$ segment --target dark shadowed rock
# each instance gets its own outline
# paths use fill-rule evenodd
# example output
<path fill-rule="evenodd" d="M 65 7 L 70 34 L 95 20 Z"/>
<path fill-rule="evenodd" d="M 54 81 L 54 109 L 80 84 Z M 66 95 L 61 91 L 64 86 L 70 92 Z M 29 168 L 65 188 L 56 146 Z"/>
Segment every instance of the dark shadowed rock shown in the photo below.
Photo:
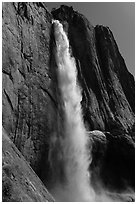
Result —
<path fill-rule="evenodd" d="M 79 78 L 79 82 L 83 89 L 83 101 L 82 103 L 85 122 L 87 122 L 90 130 L 98 129 L 112 132 L 116 130 L 120 132 L 122 131 L 128 132 L 132 127 L 134 123 L 134 103 L 135 99 L 134 92 L 134 80 L 133 76 L 129 73 L 127 69 L 124 61 L 120 54 L 117 46 L 113 36 L 109 28 L 103 26 L 99 26 L 93 27 L 84 16 L 75 11 L 74 11 L 72 7 L 62 6 L 58 9 L 52 11 L 53 17 L 60 20 L 63 24 L 69 38 L 72 49 L 73 54 L 76 60 L 78 70 Z"/>
<path fill-rule="evenodd" d="M 104 182 L 108 188 L 113 189 L 115 186 L 115 189 L 119 190 L 123 188 L 125 189 L 128 187 L 126 186 L 131 187 L 134 189 L 135 183 L 135 144 L 131 137 L 132 136 L 130 136 L 126 134 L 114 136 L 112 134 L 106 133 L 106 137 L 108 142 L 108 147 L 106 153 L 106 157 L 104 161 L 104 166 L 102 170 L 102 173 L 101 178 L 102 176 Z"/>
<path fill-rule="evenodd" d="M 3 199 L 4 202 L 47 202 L 53 202 L 54 200 L 47 190 L 44 185 L 26 161 L 22 155 L 13 143 L 9 138 L 4 130 L 3 129 L 2 142 L 3 142 L 2 153 L 3 158 L 2 162 L 2 166 L 3 172 L 2 171 L 3 177 L 3 183 L 2 187 Z"/>
<path fill-rule="evenodd" d="M 109 136 L 102 133 L 92 131 L 91 136 L 92 143 L 91 141 L 93 159 L 90 167 L 95 170 L 92 173 L 94 178 L 97 177 L 101 178 L 104 184 L 116 188 L 123 188 L 128 185 L 134 187 L 134 176 L 135 172 L 134 163 L 135 165 L 134 156 L 134 150 L 135 152 L 134 143 L 134 104 L 135 100 L 134 87 L 134 77 L 130 74 L 120 53 L 112 33 L 108 27 L 100 26 L 93 27 L 84 16 L 73 10 L 73 7 L 63 6 L 51 12 L 54 18 L 60 20 L 63 25 L 65 30 L 68 35 L 73 55 L 75 57 L 78 71 L 78 76 L 79 82 L 82 88 L 83 98 L 82 105 L 85 124 L 86 124 L 89 130 L 99 130 L 109 132 Z"/>
<path fill-rule="evenodd" d="M 97 25 L 95 28 L 96 42 L 96 46 L 99 58 L 101 69 L 104 75 L 105 80 L 109 83 L 107 84 L 107 89 L 111 96 L 112 91 L 112 87 L 110 85 L 109 80 L 112 79 L 112 72 L 116 73 L 117 75 L 117 77 L 121 85 L 122 89 L 131 108 L 134 113 L 135 109 L 135 94 L 134 79 L 133 75 L 129 72 L 125 64 L 125 62 L 119 51 L 119 50 L 113 35 L 110 29 L 107 27 Z M 112 62 L 109 61 L 109 57 L 110 58 Z"/>
<path fill-rule="evenodd" d="M 135 185 L 135 146 L 134 142 L 130 136 L 126 135 L 120 135 L 114 136 L 108 132 L 104 132 L 94 130 L 94 131 L 89 132 L 90 139 L 91 143 L 91 149 L 92 161 L 90 166 L 91 174 L 91 181 L 93 185 L 96 190 L 99 190 L 99 186 L 103 184 L 104 187 L 108 189 L 120 191 L 122 189 L 126 190 L 127 186 L 133 188 Z"/>

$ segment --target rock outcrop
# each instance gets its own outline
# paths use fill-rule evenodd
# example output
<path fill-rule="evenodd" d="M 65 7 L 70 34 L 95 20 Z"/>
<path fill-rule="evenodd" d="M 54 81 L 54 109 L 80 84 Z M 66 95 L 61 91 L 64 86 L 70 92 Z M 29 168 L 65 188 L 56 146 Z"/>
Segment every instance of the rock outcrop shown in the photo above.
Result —
<path fill-rule="evenodd" d="M 78 80 L 82 90 L 83 99 L 82 102 L 84 121 L 89 131 L 98 130 L 104 132 L 97 135 L 92 133 L 92 146 L 93 162 L 91 166 L 92 173 L 101 179 L 104 185 L 117 188 L 119 185 L 122 190 L 125 183 L 134 189 L 134 175 L 135 171 L 134 164 L 134 143 L 135 139 L 134 134 L 134 109 L 135 111 L 134 77 L 130 74 L 120 53 L 112 33 L 108 27 L 100 26 L 93 27 L 85 17 L 77 12 L 71 7 L 63 6 L 49 13 L 45 3 L 7 2 L 3 4 L 3 28 L 2 55 L 3 87 L 3 126 L 10 138 L 23 155 L 33 169 L 46 185 L 51 174 L 49 159 L 49 143 L 51 135 L 55 130 L 56 124 L 56 111 L 59 112 L 58 99 L 54 92 L 56 84 L 54 69 L 55 62 L 52 54 L 53 50 L 54 42 L 52 22 L 53 18 L 61 21 L 69 38 L 73 56 L 75 57 L 78 71 Z"/>
<path fill-rule="evenodd" d="M 54 200 L 50 194 L 48 192 L 44 185 L 28 164 L 22 155 L 14 144 L 7 135 L 4 129 L 3 133 L 2 138 L 3 145 L 2 150 L 3 157 L 2 166 L 3 181 L 2 185 L 3 201 L 4 202 L 54 202 Z"/>

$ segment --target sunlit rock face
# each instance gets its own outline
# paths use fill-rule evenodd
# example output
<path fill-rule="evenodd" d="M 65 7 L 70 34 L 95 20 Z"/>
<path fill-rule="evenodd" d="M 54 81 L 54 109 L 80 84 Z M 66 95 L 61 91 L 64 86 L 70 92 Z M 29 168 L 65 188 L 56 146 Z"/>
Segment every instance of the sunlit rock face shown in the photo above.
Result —
<path fill-rule="evenodd" d="M 52 17 L 43 3 L 22 3 L 24 2 L 14 3 L 3 3 L 3 44 L 3 57 L 2 61 L 3 75 L 3 126 L 12 140 L 28 161 L 36 172 L 41 175 L 43 171 L 48 173 L 46 164 L 48 161 L 48 148 L 49 136 L 52 131 L 51 110 L 55 105 L 54 98 L 50 90 L 51 79 L 49 75 L 50 53 L 50 37 Z"/>

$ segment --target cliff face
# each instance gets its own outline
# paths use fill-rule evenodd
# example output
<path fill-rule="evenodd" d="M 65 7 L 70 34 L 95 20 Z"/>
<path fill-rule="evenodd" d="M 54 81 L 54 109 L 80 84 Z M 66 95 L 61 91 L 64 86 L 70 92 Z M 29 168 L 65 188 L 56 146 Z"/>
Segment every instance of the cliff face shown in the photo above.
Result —
<path fill-rule="evenodd" d="M 79 82 L 82 88 L 83 94 L 82 106 L 85 123 L 90 131 L 95 130 L 102 130 L 106 135 L 106 139 L 102 141 L 102 137 L 99 133 L 98 140 L 91 131 L 92 138 L 94 141 L 92 147 L 93 160 L 91 165 L 91 169 L 93 173 L 92 182 L 97 176 L 110 188 L 122 188 L 126 186 L 125 183 L 126 181 L 130 186 L 134 186 L 134 172 L 135 166 L 134 153 L 134 112 L 135 108 L 134 77 L 130 74 L 120 53 L 112 33 L 108 27 L 100 26 L 93 27 L 84 16 L 73 10 L 73 7 L 61 6 L 60 8 L 52 11 L 53 18 L 60 20 L 64 27 L 64 28 L 68 35 L 72 50 L 73 56 L 75 57 L 77 65 Z"/>
<path fill-rule="evenodd" d="M 3 39 L 2 43 L 3 49 L 3 56 L 2 60 L 3 66 L 3 126 L 12 140 L 25 157 L 29 162 L 35 171 L 41 174 L 41 170 L 46 166 L 47 158 L 45 155 L 47 155 L 48 142 L 48 138 L 52 128 L 51 123 L 50 111 L 48 110 L 54 105 L 54 101 L 50 92 L 50 82 L 51 80 L 49 74 L 50 48 L 51 15 L 43 4 L 39 3 L 25 3 L 3 3 Z"/>
<path fill-rule="evenodd" d="M 134 79 L 127 69 L 124 60 L 120 54 L 116 43 L 112 33 L 109 28 L 102 26 L 93 27 L 84 16 L 73 10 L 72 7 L 63 6 L 55 10 L 50 14 L 47 9 L 45 3 L 26 3 L 22 2 L 18 3 L 3 3 L 3 36 L 2 46 L 3 51 L 2 59 L 3 81 L 3 126 L 11 139 L 35 171 L 45 183 L 50 175 L 50 166 L 48 161 L 50 136 L 55 131 L 56 123 L 55 119 L 56 111 L 59 112 L 58 100 L 54 91 L 56 87 L 55 73 L 54 68 L 55 64 L 52 53 L 54 44 L 52 24 L 52 19 L 59 19 L 64 26 L 69 38 L 73 56 L 75 57 L 78 71 L 78 78 L 82 91 L 83 98 L 82 103 L 84 121 L 89 131 L 96 130 L 102 131 L 106 134 L 105 139 L 97 139 L 90 133 L 95 142 L 92 149 L 93 161 L 91 168 L 98 178 L 99 176 L 107 186 L 109 184 L 117 186 L 114 181 L 121 179 L 120 182 L 127 181 L 133 188 L 134 184 L 134 141 Z M 102 174 L 105 170 L 111 178 L 106 181 L 106 174 Z M 112 154 L 111 148 L 114 150 Z M 116 169 L 117 175 L 115 173 Z"/>
<path fill-rule="evenodd" d="M 76 60 L 79 73 L 79 79 L 80 83 L 83 88 L 83 105 L 85 121 L 87 122 L 90 129 L 91 130 L 97 129 L 114 132 L 116 128 L 116 130 L 121 129 L 127 132 L 131 129 L 134 123 L 134 88 L 134 80 L 133 76 L 129 73 L 127 69 L 124 61 L 118 50 L 117 46 L 112 33 L 107 27 L 99 26 L 93 27 L 84 16 L 76 12 L 70 7 L 62 6 L 62 7 L 52 12 L 54 18 L 60 20 L 63 24 L 66 31 L 68 35 L 72 49 L 73 54 Z"/>

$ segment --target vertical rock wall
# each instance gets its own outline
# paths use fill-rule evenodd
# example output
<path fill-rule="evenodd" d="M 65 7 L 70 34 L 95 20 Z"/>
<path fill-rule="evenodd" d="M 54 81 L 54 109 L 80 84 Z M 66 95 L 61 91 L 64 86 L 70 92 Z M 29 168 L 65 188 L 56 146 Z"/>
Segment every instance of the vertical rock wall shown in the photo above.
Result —
<path fill-rule="evenodd" d="M 43 3 L 26 3 L 22 2 L 18 3 L 15 2 L 11 3 L 3 3 L 3 39 L 2 43 L 3 54 L 2 58 L 3 78 L 3 126 L 14 143 L 34 169 L 34 170 L 40 174 L 41 169 L 46 165 L 48 154 L 48 148 L 49 136 L 52 131 L 53 124 L 52 123 L 52 118 L 50 109 L 54 106 L 54 98 L 50 89 L 51 80 L 49 72 L 50 58 L 50 44 L 51 22 L 52 17 Z"/>
<path fill-rule="evenodd" d="M 90 130 L 97 129 L 114 133 L 116 130 L 120 132 L 122 131 L 129 132 L 132 128 L 134 124 L 134 103 L 135 99 L 134 92 L 134 80 L 133 76 L 129 73 L 126 67 L 124 60 L 120 54 L 112 33 L 109 28 L 103 26 L 99 26 L 93 27 L 84 16 L 73 10 L 73 7 L 62 6 L 58 9 L 52 11 L 53 17 L 60 20 L 63 24 L 65 29 L 68 34 L 72 48 L 72 52 L 76 59 L 79 72 L 79 80 L 83 89 L 83 111 L 85 120 L 88 124 Z"/>

